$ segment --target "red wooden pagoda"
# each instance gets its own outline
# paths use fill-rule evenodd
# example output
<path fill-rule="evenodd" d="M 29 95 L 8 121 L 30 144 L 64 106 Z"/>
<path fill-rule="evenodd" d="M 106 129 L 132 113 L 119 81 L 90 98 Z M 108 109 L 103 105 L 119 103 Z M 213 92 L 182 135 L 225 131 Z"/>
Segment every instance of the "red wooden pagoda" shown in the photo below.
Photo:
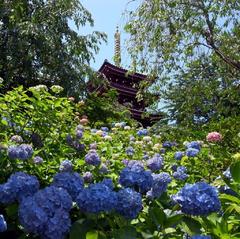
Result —
<path fill-rule="evenodd" d="M 151 115 L 147 117 L 144 117 L 145 110 L 146 106 L 143 100 L 138 101 L 136 97 L 139 87 L 140 82 L 146 79 L 147 76 L 142 74 L 136 73 L 130 74 L 127 70 L 120 67 L 121 58 L 120 51 L 120 35 L 117 28 L 117 32 L 115 34 L 115 54 L 114 58 L 115 62 L 115 65 L 111 64 L 106 59 L 101 67 L 100 66 L 99 72 L 105 76 L 109 83 L 109 87 L 116 89 L 118 93 L 118 99 L 119 103 L 124 105 L 128 107 L 131 112 L 133 118 L 142 124 L 144 127 L 149 126 L 160 119 L 160 115 Z M 101 93 L 104 87 L 100 87 L 96 89 L 89 87 L 90 92 L 96 90 Z"/>

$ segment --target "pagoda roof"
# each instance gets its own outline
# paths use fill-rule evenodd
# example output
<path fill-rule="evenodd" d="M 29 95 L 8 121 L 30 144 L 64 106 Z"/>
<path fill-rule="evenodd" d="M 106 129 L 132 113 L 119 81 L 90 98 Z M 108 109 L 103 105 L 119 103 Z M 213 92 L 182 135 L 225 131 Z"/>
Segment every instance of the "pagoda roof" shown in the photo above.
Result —
<path fill-rule="evenodd" d="M 123 68 L 116 66 L 110 63 L 106 60 L 105 60 L 101 67 L 100 66 L 99 72 L 104 73 L 102 74 L 109 73 L 107 74 L 111 73 L 115 75 L 118 75 L 126 78 L 131 79 L 134 81 L 141 81 L 145 79 L 146 79 L 147 76 L 143 74 L 137 73 L 131 73 L 127 70 Z"/>

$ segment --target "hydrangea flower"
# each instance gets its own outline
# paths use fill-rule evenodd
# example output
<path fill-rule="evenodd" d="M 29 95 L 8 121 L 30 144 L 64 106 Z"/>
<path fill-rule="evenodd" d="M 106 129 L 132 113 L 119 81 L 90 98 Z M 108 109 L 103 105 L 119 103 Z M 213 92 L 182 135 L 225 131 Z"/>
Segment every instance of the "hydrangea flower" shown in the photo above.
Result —
<path fill-rule="evenodd" d="M 72 162 L 68 160 L 65 160 L 61 162 L 59 169 L 61 172 L 71 172 L 73 168 Z"/>
<path fill-rule="evenodd" d="M 170 141 L 166 141 L 161 145 L 165 148 L 171 148 L 173 146 L 171 142 Z"/>
<path fill-rule="evenodd" d="M 216 188 L 215 188 L 208 184 L 204 182 L 197 182 L 199 183 L 191 184 L 186 184 L 177 194 L 173 196 L 173 200 L 180 204 L 183 213 L 185 213 L 189 215 L 197 215 L 195 216 L 207 215 L 213 212 L 216 212 L 220 210 L 221 205 L 218 196 Z"/>
<path fill-rule="evenodd" d="M 180 167 L 177 167 L 176 172 L 173 173 L 173 176 L 175 179 L 183 181 L 187 179 L 189 175 L 185 173 L 187 172 L 187 171 L 186 167 L 182 166 L 178 166 Z"/>
<path fill-rule="evenodd" d="M 3 215 L 0 214 L 0 232 L 3 232 L 7 230 L 7 224 L 3 216 Z"/>
<path fill-rule="evenodd" d="M 165 148 L 161 148 L 160 151 L 161 154 L 165 154 L 166 150 Z"/>
<path fill-rule="evenodd" d="M 109 132 L 109 128 L 107 127 L 101 127 L 101 130 L 107 132 Z"/>
<path fill-rule="evenodd" d="M 101 161 L 99 156 L 98 155 L 96 150 L 92 149 L 90 150 L 89 150 L 88 154 L 85 155 L 85 162 L 88 164 L 96 166 L 100 165 Z"/>
<path fill-rule="evenodd" d="M 126 149 L 126 153 L 128 156 L 132 156 L 133 155 L 135 151 L 134 151 L 133 147 L 129 146 L 131 147 L 127 147 Z"/>
<path fill-rule="evenodd" d="M 18 144 L 21 144 L 23 141 L 22 137 L 18 135 L 15 135 L 11 137 L 10 141 L 14 142 Z"/>
<path fill-rule="evenodd" d="M 76 133 L 76 137 L 78 140 L 82 138 L 83 136 L 83 131 L 81 130 L 76 130 L 75 135 Z"/>
<path fill-rule="evenodd" d="M 172 181 L 172 180 L 169 174 L 164 172 L 165 173 L 156 174 L 152 174 L 153 180 L 153 184 L 152 188 L 147 194 L 148 197 L 151 198 L 157 198 L 161 196 L 164 192 L 166 192 L 168 184 Z"/>
<path fill-rule="evenodd" d="M 89 183 L 91 183 L 93 180 L 93 176 L 91 172 L 86 172 L 83 174 L 83 178 L 84 182 Z"/>
<path fill-rule="evenodd" d="M 213 143 L 218 142 L 222 140 L 222 135 L 220 133 L 216 132 L 211 132 L 210 134 L 209 132 L 206 138 L 208 142 L 212 142 Z"/>
<path fill-rule="evenodd" d="M 126 160 L 125 159 L 124 164 L 130 168 L 134 167 L 137 168 L 138 167 L 142 169 L 140 170 L 144 170 L 144 165 L 142 161 L 138 160 Z"/>
<path fill-rule="evenodd" d="M 195 235 L 190 238 L 191 239 L 211 239 L 211 236 L 201 235 Z"/>
<path fill-rule="evenodd" d="M 116 210 L 119 214 L 128 219 L 132 219 L 137 218 L 137 217 L 139 213 L 142 209 L 142 199 L 141 194 L 129 188 L 127 188 L 120 190 L 117 194 L 117 201 Z"/>
<path fill-rule="evenodd" d="M 117 200 L 117 195 L 108 184 L 107 184 L 103 182 L 102 183 L 90 184 L 88 188 L 84 188 L 79 194 L 76 201 L 79 208 L 84 212 L 91 213 L 110 212 L 114 210 L 116 206 Z"/>
<path fill-rule="evenodd" d="M 107 165 L 103 163 L 99 169 L 99 173 L 104 174 L 108 173 L 108 169 Z"/>
<path fill-rule="evenodd" d="M 181 160 L 184 155 L 184 152 L 178 151 L 174 154 L 174 158 L 177 160 Z"/>
<path fill-rule="evenodd" d="M 39 164 L 43 163 L 43 159 L 39 156 L 35 156 L 33 159 L 33 161 L 35 164 Z"/>
<path fill-rule="evenodd" d="M 144 136 L 148 135 L 148 130 L 146 129 L 141 129 L 137 131 L 137 135 L 140 136 Z"/>
<path fill-rule="evenodd" d="M 147 166 L 151 171 L 155 171 L 160 170 L 163 166 L 163 157 L 159 154 L 155 154 L 151 159 L 147 160 Z"/>
<path fill-rule="evenodd" d="M 194 157 L 198 155 L 199 151 L 198 149 L 192 148 L 188 148 L 186 151 L 186 155 L 189 157 Z"/>
<path fill-rule="evenodd" d="M 60 187 L 66 190 L 72 198 L 73 201 L 75 201 L 79 193 L 83 190 L 84 186 L 84 182 L 82 178 L 76 173 L 63 172 L 55 175 L 53 181 L 52 185 L 56 187 Z"/>
<path fill-rule="evenodd" d="M 187 149 L 191 148 L 196 149 L 200 151 L 201 147 L 201 145 L 199 141 L 194 141 L 187 143 L 186 146 Z"/>
<path fill-rule="evenodd" d="M 10 146 L 9 146 L 8 150 L 8 154 L 9 158 L 13 159 L 17 159 L 26 160 L 32 157 L 33 153 L 33 149 L 31 145 L 27 144 L 20 144 L 22 145 L 12 146 L 14 145 Z"/>
<path fill-rule="evenodd" d="M 16 200 L 21 201 L 26 198 L 26 197 L 31 196 L 36 192 L 38 191 L 39 187 L 39 183 L 36 177 L 34 176 L 29 175 L 23 172 L 19 172 L 12 174 L 6 183 L 2 185 L 0 185 L 0 202 L 4 204 L 8 204 L 13 202 Z"/>
<path fill-rule="evenodd" d="M 20 223 L 24 228 L 27 232 L 32 233 L 39 235 L 42 239 L 64 239 L 66 235 L 69 231 L 71 225 L 71 221 L 68 213 L 72 207 L 72 203 L 70 195 L 63 189 L 51 186 L 37 192 L 31 197 L 29 197 L 22 201 L 19 207 L 19 217 Z"/>
<path fill-rule="evenodd" d="M 147 191 L 151 188 L 153 181 L 153 179 L 150 171 L 145 171 L 144 168 L 138 165 L 133 165 L 132 167 L 128 166 L 121 171 L 119 181 L 120 184 L 125 187 L 129 187 L 133 188 L 142 193 L 148 192 Z"/>
<path fill-rule="evenodd" d="M 64 88 L 58 85 L 54 85 L 49 88 L 55 93 L 58 94 L 64 90 Z"/>

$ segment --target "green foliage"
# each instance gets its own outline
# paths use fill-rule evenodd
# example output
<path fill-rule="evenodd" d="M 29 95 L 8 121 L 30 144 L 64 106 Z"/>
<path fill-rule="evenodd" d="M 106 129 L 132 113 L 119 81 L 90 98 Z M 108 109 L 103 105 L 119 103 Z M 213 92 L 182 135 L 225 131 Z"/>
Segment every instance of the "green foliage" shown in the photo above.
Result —
<path fill-rule="evenodd" d="M 93 25 L 93 20 L 90 13 L 84 7 L 79 0 L 75 0 L 65 1 L 66 0 L 49 1 L 33 0 L 35 1 L 23 0 L 16 0 L 14 1 L 1 1 L 0 6 L 0 75 L 4 80 L 4 92 L 19 85 L 30 86 L 40 84 L 45 84 L 49 86 L 53 84 L 59 84 L 65 87 L 66 94 L 77 97 L 84 94 L 85 86 L 85 79 L 91 77 L 92 71 L 88 65 L 90 61 L 98 50 L 101 41 L 107 39 L 104 33 L 97 32 L 87 35 L 81 35 L 76 31 L 88 24 Z"/>

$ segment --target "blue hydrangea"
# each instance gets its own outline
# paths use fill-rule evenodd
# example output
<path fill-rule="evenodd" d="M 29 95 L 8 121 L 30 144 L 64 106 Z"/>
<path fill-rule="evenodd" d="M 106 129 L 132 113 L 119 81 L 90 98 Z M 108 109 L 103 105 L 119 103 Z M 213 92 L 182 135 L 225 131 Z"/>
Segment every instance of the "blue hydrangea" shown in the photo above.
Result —
<path fill-rule="evenodd" d="M 146 129 L 141 129 L 137 131 L 137 135 L 140 136 L 144 136 L 148 135 L 148 130 Z"/>
<path fill-rule="evenodd" d="M 20 201 L 27 197 L 32 195 L 39 190 L 39 183 L 36 177 L 34 176 L 29 175 L 23 172 L 18 172 L 13 174 L 12 174 L 6 183 L 0 186 L 0 202 L 4 204 L 8 204 L 13 202 L 16 200 Z"/>
<path fill-rule="evenodd" d="M 144 152 L 143 159 L 145 161 L 149 159 L 149 154 L 148 156 L 147 152 Z"/>
<path fill-rule="evenodd" d="M 144 169 L 144 165 L 142 161 L 138 160 L 127 160 L 123 162 L 125 163 L 124 164 L 130 168 L 134 167 L 137 168 L 138 167 L 142 169 L 143 171 Z"/>
<path fill-rule="evenodd" d="M 189 157 L 194 157 L 198 155 L 199 151 L 198 149 L 192 148 L 188 148 L 186 151 L 186 155 Z"/>
<path fill-rule="evenodd" d="M 117 196 L 116 192 L 113 191 L 106 183 L 102 183 L 90 184 L 88 188 L 84 188 L 79 194 L 76 201 L 78 206 L 83 212 L 90 213 L 95 213 L 97 214 L 101 212 L 110 212 L 114 210 L 116 206 L 117 200 Z"/>
<path fill-rule="evenodd" d="M 80 177 L 78 173 L 75 173 L 63 172 L 55 175 L 53 181 L 52 185 L 58 187 L 64 188 L 70 195 L 71 196 L 73 201 L 75 201 L 79 193 L 83 190 L 84 186 L 84 182 L 82 178 Z"/>
<path fill-rule="evenodd" d="M 135 151 L 134 151 L 133 147 L 129 146 L 131 147 L 127 147 L 126 149 L 126 153 L 128 156 L 132 156 L 133 155 Z"/>
<path fill-rule="evenodd" d="M 135 138 L 132 134 L 129 138 L 129 141 L 135 141 Z"/>
<path fill-rule="evenodd" d="M 188 148 L 193 148 L 199 150 L 201 150 L 201 146 L 200 142 L 196 141 L 193 141 L 186 144 L 187 149 Z"/>
<path fill-rule="evenodd" d="M 64 239 L 66 235 L 69 231 L 71 224 L 69 213 L 72 206 L 72 203 L 70 195 L 64 189 L 51 186 L 39 191 L 32 196 L 27 198 L 20 203 L 19 210 L 19 217 L 20 223 L 24 228 L 27 232 L 39 235 L 42 239 Z"/>
<path fill-rule="evenodd" d="M 160 151 L 161 154 L 165 154 L 166 150 L 165 148 L 161 148 Z"/>
<path fill-rule="evenodd" d="M 65 160 L 61 162 L 59 169 L 61 172 L 71 172 L 73 168 L 72 162 L 68 160 Z"/>
<path fill-rule="evenodd" d="M 187 179 L 189 175 L 185 173 L 187 172 L 187 171 L 186 167 L 182 166 L 178 166 L 180 167 L 177 167 L 176 172 L 173 173 L 173 176 L 175 179 L 183 181 Z"/>
<path fill-rule="evenodd" d="M 166 141 L 161 145 L 165 148 L 171 148 L 173 146 L 172 143 L 173 142 L 167 141 Z"/>
<path fill-rule="evenodd" d="M 38 156 L 36 156 L 33 158 L 33 162 L 36 164 L 42 164 L 43 162 L 43 161 L 42 157 Z"/>
<path fill-rule="evenodd" d="M 88 164 L 96 166 L 100 165 L 101 161 L 100 158 L 97 153 L 96 150 L 93 149 L 89 150 L 89 151 L 87 155 L 85 155 L 85 162 Z"/>
<path fill-rule="evenodd" d="M 195 235 L 190 238 L 191 239 L 211 239 L 211 236 L 201 235 Z"/>
<path fill-rule="evenodd" d="M 151 188 L 153 181 L 153 179 L 150 171 L 145 171 L 144 168 L 138 165 L 135 165 L 131 167 L 128 166 L 121 171 L 120 175 L 119 182 L 122 186 L 127 187 L 133 188 L 138 191 L 143 193 L 147 192 Z"/>
<path fill-rule="evenodd" d="M 80 144 L 78 140 L 73 140 L 71 145 L 76 151 L 81 152 L 85 149 L 85 145 L 81 143 Z"/>
<path fill-rule="evenodd" d="M 3 232 L 7 230 L 7 224 L 3 216 L 3 215 L 0 214 L 0 232 Z"/>
<path fill-rule="evenodd" d="M 177 164 L 173 164 L 171 167 L 172 170 L 175 171 L 177 170 L 178 166 Z"/>
<path fill-rule="evenodd" d="M 106 178 L 104 179 L 103 179 L 102 183 L 108 187 L 113 190 L 114 186 L 112 179 Z"/>
<path fill-rule="evenodd" d="M 109 132 L 109 128 L 107 127 L 101 127 L 101 130 L 105 132 Z"/>
<path fill-rule="evenodd" d="M 75 132 L 76 136 L 76 137 L 78 140 L 82 138 L 83 136 L 83 131 L 81 130 L 76 130 L 76 134 Z"/>
<path fill-rule="evenodd" d="M 181 160 L 184 155 L 184 153 L 180 151 L 178 151 L 174 154 L 174 158 L 177 160 Z"/>
<path fill-rule="evenodd" d="M 216 188 L 215 188 L 208 184 L 204 182 L 197 182 L 199 183 L 191 184 L 186 184 L 177 194 L 173 196 L 173 200 L 180 204 L 183 213 L 185 213 L 189 215 L 197 215 L 201 216 L 202 215 L 204 216 L 210 214 L 210 213 L 219 211 L 221 206 L 218 196 Z"/>
<path fill-rule="evenodd" d="M 120 190 L 117 194 L 117 201 L 116 210 L 119 214 L 128 219 L 132 219 L 137 218 L 138 215 L 142 209 L 142 199 L 141 194 L 129 188 L 127 188 Z"/>
<path fill-rule="evenodd" d="M 13 135 L 10 140 L 11 141 L 17 143 L 17 144 L 21 144 L 23 141 L 22 137 L 18 135 Z"/>
<path fill-rule="evenodd" d="M 108 169 L 107 165 L 103 163 L 99 169 L 99 173 L 104 174 L 108 173 Z"/>
<path fill-rule="evenodd" d="M 147 194 L 148 197 L 151 198 L 157 198 L 161 196 L 164 192 L 166 192 L 168 184 L 172 181 L 170 176 L 169 174 L 164 172 L 165 173 L 156 174 L 152 174 L 153 180 L 153 184 L 152 188 Z"/>
<path fill-rule="evenodd" d="M 20 144 L 22 145 L 13 146 L 15 145 L 9 146 L 8 150 L 8 154 L 9 158 L 13 159 L 17 159 L 26 160 L 32 157 L 33 153 L 33 149 L 31 145 L 27 144 Z"/>
<path fill-rule="evenodd" d="M 83 174 L 83 178 L 84 182 L 89 183 L 91 183 L 93 180 L 93 174 L 90 172 L 86 172 Z"/>
<path fill-rule="evenodd" d="M 163 157 L 159 154 L 155 154 L 151 159 L 147 160 L 147 167 L 152 171 L 156 171 L 160 170 L 163 166 Z"/>

